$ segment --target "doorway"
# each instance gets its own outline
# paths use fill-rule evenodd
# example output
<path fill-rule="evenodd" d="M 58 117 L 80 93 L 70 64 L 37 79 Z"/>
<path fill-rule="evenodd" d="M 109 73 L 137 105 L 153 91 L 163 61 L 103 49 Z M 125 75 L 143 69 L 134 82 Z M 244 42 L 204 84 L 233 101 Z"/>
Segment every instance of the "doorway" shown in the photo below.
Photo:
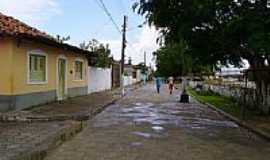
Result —
<path fill-rule="evenodd" d="M 58 83 L 57 94 L 57 99 L 60 100 L 60 101 L 65 99 L 66 97 L 66 69 L 67 68 L 66 65 L 67 65 L 66 60 L 65 58 L 59 58 L 58 61 L 58 69 L 57 74 L 58 78 L 57 85 Z"/>

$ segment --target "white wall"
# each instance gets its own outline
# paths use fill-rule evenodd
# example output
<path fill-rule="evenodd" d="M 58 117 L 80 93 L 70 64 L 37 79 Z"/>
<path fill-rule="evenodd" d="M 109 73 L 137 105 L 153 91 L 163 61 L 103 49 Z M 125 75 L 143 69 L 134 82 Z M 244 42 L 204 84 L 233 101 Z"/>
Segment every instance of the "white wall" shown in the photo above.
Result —
<path fill-rule="evenodd" d="M 128 86 L 133 84 L 134 82 L 133 81 L 133 77 L 131 76 L 124 76 L 124 86 Z"/>
<path fill-rule="evenodd" d="M 101 91 L 108 90 L 112 88 L 112 77 L 111 79 L 112 69 L 110 68 L 104 68 L 106 69 L 93 67 L 88 67 L 88 93 L 98 92 Z"/>
<path fill-rule="evenodd" d="M 142 73 L 141 75 L 141 70 L 137 70 L 137 74 L 136 72 L 137 75 L 136 82 L 139 82 L 143 80 Z"/>
<path fill-rule="evenodd" d="M 136 78 L 133 78 L 132 75 L 125 75 L 124 78 L 124 86 L 127 86 L 138 83 L 139 82 L 143 81 L 143 75 L 141 74 L 141 70 L 136 70 Z"/>

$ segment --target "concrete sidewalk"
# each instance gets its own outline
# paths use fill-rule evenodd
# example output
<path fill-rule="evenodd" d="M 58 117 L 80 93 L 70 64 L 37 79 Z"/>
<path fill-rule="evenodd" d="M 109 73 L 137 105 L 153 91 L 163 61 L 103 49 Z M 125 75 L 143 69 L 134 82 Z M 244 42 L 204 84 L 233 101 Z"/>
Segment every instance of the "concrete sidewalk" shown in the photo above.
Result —
<path fill-rule="evenodd" d="M 0 121 L 5 122 L 27 122 L 54 121 L 77 120 L 81 121 L 82 120 L 87 120 L 101 110 L 107 105 L 112 103 L 121 97 L 119 89 L 115 89 L 115 90 L 96 93 L 90 94 L 90 95 L 73 98 L 60 102 L 56 102 L 27 109 L 28 110 L 11 112 L 0 115 Z"/>
<path fill-rule="evenodd" d="M 65 141 L 73 137 L 74 135 L 82 130 L 86 124 L 85 121 L 93 117 L 115 101 L 121 98 L 120 89 L 115 89 L 115 90 L 96 93 L 85 96 L 69 99 L 60 103 L 57 102 L 37 107 L 24 111 L 11 112 L 0 115 L 0 160 L 29 160 L 27 159 L 39 160 L 44 158 L 49 151 L 55 148 Z M 130 92 L 138 86 L 130 86 L 127 90 Z"/>

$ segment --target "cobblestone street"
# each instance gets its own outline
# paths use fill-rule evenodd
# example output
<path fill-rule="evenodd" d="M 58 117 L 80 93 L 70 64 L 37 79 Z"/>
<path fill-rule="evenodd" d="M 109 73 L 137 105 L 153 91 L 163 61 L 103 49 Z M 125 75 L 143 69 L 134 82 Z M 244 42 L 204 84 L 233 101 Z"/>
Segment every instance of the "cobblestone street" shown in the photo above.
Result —
<path fill-rule="evenodd" d="M 262 139 L 242 128 L 210 109 L 194 101 L 189 104 L 182 104 L 178 103 L 180 90 L 175 91 L 174 95 L 169 95 L 167 88 L 163 87 L 159 95 L 155 93 L 155 89 L 153 83 L 138 89 L 130 93 L 124 98 L 108 108 L 93 119 L 87 122 L 87 127 L 70 141 L 65 143 L 47 156 L 46 160 L 180 160 L 270 160 L 270 144 Z"/>

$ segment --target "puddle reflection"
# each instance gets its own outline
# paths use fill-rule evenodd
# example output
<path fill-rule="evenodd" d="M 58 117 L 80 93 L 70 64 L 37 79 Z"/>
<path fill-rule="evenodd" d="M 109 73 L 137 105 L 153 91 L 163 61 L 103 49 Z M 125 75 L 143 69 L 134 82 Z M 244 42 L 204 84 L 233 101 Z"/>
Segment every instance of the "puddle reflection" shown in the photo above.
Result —
<path fill-rule="evenodd" d="M 165 131 L 164 130 L 163 126 L 168 125 L 173 125 L 173 126 L 187 129 L 192 130 L 205 130 L 210 133 L 212 129 L 229 128 L 238 128 L 238 125 L 233 122 L 219 118 L 215 119 L 210 119 L 207 117 L 212 117 L 208 114 L 215 114 L 211 112 L 206 112 L 203 108 L 197 105 L 187 104 L 169 103 L 159 104 L 147 103 L 143 103 L 139 102 L 134 104 L 123 107 L 124 106 L 114 105 L 97 117 L 97 121 L 95 121 L 95 126 L 98 127 L 121 124 L 134 125 L 138 125 L 146 123 L 151 125 L 153 130 L 157 132 Z M 138 132 L 134 133 L 145 137 L 151 137 L 151 134 L 144 133 Z M 216 118 L 217 116 L 211 116 Z"/>

